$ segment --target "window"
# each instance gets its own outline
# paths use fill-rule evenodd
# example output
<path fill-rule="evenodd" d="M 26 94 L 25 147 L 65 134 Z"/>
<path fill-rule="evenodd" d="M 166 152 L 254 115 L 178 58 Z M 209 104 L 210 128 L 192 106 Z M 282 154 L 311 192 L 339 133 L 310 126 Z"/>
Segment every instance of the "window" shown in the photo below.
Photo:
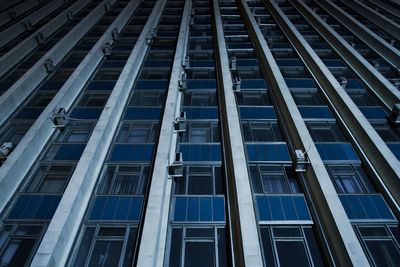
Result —
<path fill-rule="evenodd" d="M 36 94 L 35 95 L 31 100 L 30 100 L 26 106 L 29 107 L 46 107 L 50 102 L 52 100 L 56 93 L 54 92 L 40 92 Z"/>
<path fill-rule="evenodd" d="M 11 124 L 6 127 L 4 127 L 5 131 L 0 134 L 1 138 L 0 137 L 1 143 L 1 144 L 5 142 L 10 142 L 14 144 L 14 145 L 18 144 L 20 140 L 24 137 L 26 133 L 29 129 L 31 127 L 31 123 L 25 123 L 17 121 L 13 121 Z"/>
<path fill-rule="evenodd" d="M 189 122 L 188 125 L 187 129 L 182 135 L 181 142 L 199 143 L 216 142 L 220 142 L 220 133 L 219 129 L 218 124 L 217 122 Z"/>
<path fill-rule="evenodd" d="M 223 184 L 222 171 L 220 166 L 189 166 L 191 165 L 185 167 L 185 173 L 184 178 L 180 178 L 176 179 L 175 184 L 175 194 L 180 195 L 206 195 L 223 194 Z"/>
<path fill-rule="evenodd" d="M 312 137 L 315 142 L 342 142 L 346 141 L 346 139 L 341 131 L 335 122 L 309 122 L 305 123 L 307 124 L 309 130 Z"/>
<path fill-rule="evenodd" d="M 73 165 L 62 165 L 48 164 L 44 164 L 39 166 L 36 171 L 31 180 L 25 192 L 34 193 L 63 193 L 74 170 L 75 166 Z"/>
<path fill-rule="evenodd" d="M 72 265 L 75 266 L 131 266 L 133 263 L 137 231 L 137 227 L 128 225 L 122 225 L 108 226 L 103 224 L 96 226 L 87 226 L 84 231 Z"/>
<path fill-rule="evenodd" d="M 241 124 L 244 138 L 245 142 L 246 141 L 272 142 L 283 141 L 283 139 L 277 122 L 266 121 L 264 122 L 245 122 Z"/>
<path fill-rule="evenodd" d="M 400 134 L 398 130 L 390 127 L 386 122 L 371 122 L 371 124 L 374 128 L 376 131 L 385 142 L 396 142 L 400 141 Z"/>
<path fill-rule="evenodd" d="M 154 122 L 124 122 L 121 126 L 117 136 L 116 143 L 153 143 L 156 141 L 156 136 L 158 129 L 158 123 Z"/>
<path fill-rule="evenodd" d="M 29 263 L 33 256 L 34 249 L 43 232 L 44 226 L 38 224 L 34 225 L 22 224 L 13 224 L 5 223 L 0 231 L 0 266 L 23 266 Z"/>
<path fill-rule="evenodd" d="M 290 165 L 264 165 L 260 164 L 258 165 L 250 165 L 249 169 L 250 169 L 251 180 L 252 182 L 253 193 L 283 194 L 294 193 L 300 193 L 296 174 Z"/>
<path fill-rule="evenodd" d="M 242 93 L 238 94 L 237 95 L 237 101 L 238 105 L 260 106 L 266 106 L 271 105 L 271 101 L 269 98 L 268 94 L 265 92 L 260 91 L 258 92 L 246 92 L 242 91 Z"/>
<path fill-rule="evenodd" d="M 325 266 L 325 265 L 322 259 L 320 250 L 315 238 L 312 228 L 308 226 L 261 226 L 260 229 L 264 255 L 264 258 L 267 266 L 278 266 L 282 267 L 301 266 Z"/>
<path fill-rule="evenodd" d="M 84 107 L 104 107 L 106 104 L 109 97 L 109 93 L 85 93 L 80 100 L 77 106 Z"/>
<path fill-rule="evenodd" d="M 389 266 L 393 267 L 397 266 L 400 261 L 400 247 L 399 243 L 400 239 L 400 233 L 398 225 L 369 225 L 365 226 L 357 225 L 355 227 L 369 258 L 370 261 L 373 266 Z"/>
<path fill-rule="evenodd" d="M 227 233 L 225 227 L 203 227 L 185 226 L 183 227 L 172 227 L 170 230 L 170 246 L 169 259 L 167 259 L 168 265 L 172 267 L 187 266 L 199 267 L 208 266 L 217 266 L 221 267 L 228 266 L 228 261 L 226 251 L 228 251 L 227 245 Z"/>
<path fill-rule="evenodd" d="M 105 171 L 98 191 L 99 194 L 122 195 L 141 195 L 145 192 L 148 180 L 149 171 L 149 167 L 144 165 L 145 166 L 137 165 L 139 166 L 128 165 L 130 166 L 122 165 L 109 165 Z"/>
<path fill-rule="evenodd" d="M 185 92 L 184 95 L 183 106 L 215 106 L 216 104 L 216 95 L 215 91 L 211 91 L 213 92 Z"/>
<path fill-rule="evenodd" d="M 83 123 L 70 123 L 64 130 L 60 132 L 56 139 L 56 142 L 69 143 L 85 143 L 87 142 L 89 138 L 93 128 L 93 124 Z"/>
<path fill-rule="evenodd" d="M 367 176 L 363 170 L 361 166 L 353 165 L 328 165 L 328 170 L 331 177 L 332 178 L 338 192 L 339 193 L 371 193 L 375 192 L 375 191 Z"/>

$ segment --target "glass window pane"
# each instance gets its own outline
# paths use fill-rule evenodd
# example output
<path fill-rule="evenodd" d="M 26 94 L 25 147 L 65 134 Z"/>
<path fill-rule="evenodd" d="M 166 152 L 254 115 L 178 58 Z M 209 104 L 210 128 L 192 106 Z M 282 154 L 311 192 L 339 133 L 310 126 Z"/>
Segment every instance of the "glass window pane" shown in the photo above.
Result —
<path fill-rule="evenodd" d="M 118 266 L 118 264 L 120 259 L 122 246 L 123 242 L 121 241 L 97 241 L 95 245 L 89 262 L 89 266 L 103 266 L 101 267 L 110 266 Z"/>
<path fill-rule="evenodd" d="M 12 239 L 5 248 L 1 255 L 0 256 L 0 266 L 23 266 L 26 262 L 36 241 L 36 239 Z"/>
<path fill-rule="evenodd" d="M 186 242 L 185 247 L 185 262 L 184 266 L 187 267 L 203 267 L 205 266 L 210 267 L 215 266 L 214 242 Z"/>
<path fill-rule="evenodd" d="M 399 265 L 400 261 L 400 254 L 399 249 L 392 240 L 367 240 L 365 242 L 370 252 L 372 258 L 376 265 L 377 266 L 386 266 L 395 267 Z"/>
<path fill-rule="evenodd" d="M 306 249 L 302 241 L 276 241 L 276 246 L 278 255 L 278 259 L 281 267 L 306 266 L 310 266 L 310 264 L 307 255 Z"/>

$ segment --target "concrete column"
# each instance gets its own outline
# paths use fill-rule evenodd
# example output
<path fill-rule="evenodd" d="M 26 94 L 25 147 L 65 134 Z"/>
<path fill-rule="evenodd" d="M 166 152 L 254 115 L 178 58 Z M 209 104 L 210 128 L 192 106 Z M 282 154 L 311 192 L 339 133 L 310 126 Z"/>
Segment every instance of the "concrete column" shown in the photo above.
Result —
<path fill-rule="evenodd" d="M 28 0 L 20 3 L 21 4 L 16 5 L 11 8 L 0 13 L 0 27 L 7 24 L 7 23 L 11 22 L 15 19 L 31 9 L 41 4 L 41 0 Z"/>
<path fill-rule="evenodd" d="M 288 0 L 310 24 L 340 56 L 357 74 L 367 85 L 369 90 L 376 95 L 379 100 L 381 100 L 388 110 L 392 110 L 392 109 L 396 103 L 400 103 L 400 91 L 392 84 L 379 72 L 345 40 L 323 20 L 310 9 L 302 0 L 298 1 Z"/>
<path fill-rule="evenodd" d="M 365 5 L 361 2 L 357 0 L 339 0 L 343 3 L 372 23 L 377 26 L 384 31 L 395 38 L 398 43 L 400 40 L 400 30 L 399 32 L 400 25 L 395 22 L 390 20 L 384 16 L 376 12 L 371 8 Z"/>
<path fill-rule="evenodd" d="M 45 64 L 46 60 L 51 60 L 55 67 L 66 55 L 80 40 L 97 22 L 107 11 L 106 8 L 106 2 L 110 2 L 111 6 L 117 0 L 105 0 L 93 10 L 63 38 L 34 65 L 0 97 L 0 114 L 3 114 L 0 118 L 0 125 L 4 124 L 9 117 L 49 74 L 46 69 Z"/>
<path fill-rule="evenodd" d="M 229 187 L 229 197 L 231 221 L 231 225 L 233 233 L 233 245 L 235 253 L 235 263 L 239 266 L 263 266 L 263 263 L 260 240 L 258 234 L 258 224 L 255 213 L 254 206 L 246 160 L 237 105 L 233 89 L 232 79 L 229 67 L 229 62 L 223 27 L 218 0 L 213 0 L 214 35 L 216 35 L 215 41 L 216 66 L 216 70 L 218 82 L 218 87 L 217 91 L 219 100 L 219 105 L 221 125 L 223 135 L 224 157 L 224 162 L 227 172 Z"/>
<path fill-rule="evenodd" d="M 158 0 L 133 49 L 102 113 L 79 161 L 62 198 L 32 262 L 32 266 L 64 266 L 75 239 L 78 234 L 82 222 L 98 177 L 99 177 L 106 155 L 118 127 L 120 119 L 132 90 L 128 90 L 132 88 L 148 49 L 146 42 L 146 37 L 150 35 L 153 28 L 157 25 L 163 9 L 167 0 Z"/>
<path fill-rule="evenodd" d="M 320 225 L 315 225 L 325 233 L 325 237 L 331 250 L 334 262 L 338 266 L 369 266 L 368 260 L 355 234 L 337 193 L 309 132 L 296 105 L 288 87 L 272 54 L 262 33 L 245 0 L 240 1 L 242 11 L 248 28 L 253 40 L 254 40 L 256 49 L 259 55 L 259 60 L 264 72 L 268 78 L 274 98 L 277 102 L 275 106 L 279 111 L 283 123 L 289 135 L 292 144 L 295 149 L 301 149 L 307 152 L 309 163 L 306 174 L 305 185 L 309 192 L 309 196 L 316 208 L 315 211 L 320 222 Z"/>
<path fill-rule="evenodd" d="M 173 180 L 168 175 L 168 166 L 174 161 L 178 134 L 174 130 L 173 123 L 175 118 L 177 118 L 180 112 L 181 94 L 178 89 L 178 83 L 180 79 L 182 71 L 182 63 L 185 59 L 188 41 L 190 13 L 192 4 L 190 0 L 186 0 L 185 2 L 174 59 L 162 121 L 152 176 L 146 210 L 144 214 L 144 221 L 138 257 L 137 266 L 145 266 L 160 267 L 164 265 L 164 256 L 166 248 L 166 241 L 169 219 L 169 214 L 172 185 Z"/>
<path fill-rule="evenodd" d="M 11 41 L 22 33 L 28 30 L 33 26 L 37 24 L 40 20 L 44 19 L 44 18 L 65 4 L 64 0 L 56 0 L 51 2 L 47 5 L 39 9 L 21 20 L 9 27 L 4 30 L 0 33 L 0 47 L 2 47 L 6 44 Z"/>
<path fill-rule="evenodd" d="M 372 49 L 386 60 L 391 64 L 398 69 L 400 69 L 400 51 L 391 45 L 378 35 L 365 26 L 357 20 L 344 11 L 331 1 L 327 0 L 315 0 L 315 2 L 323 8 L 333 17 L 335 18 L 340 22 L 349 30 L 354 34 L 361 39 L 365 40 L 366 44 Z"/>
<path fill-rule="evenodd" d="M 369 0 L 365 0 L 363 1 L 364 3 L 368 2 L 374 6 L 377 6 L 382 10 L 388 14 L 389 14 L 392 16 L 398 18 L 396 19 L 400 19 L 400 15 L 398 11 L 399 10 L 395 8 L 388 3 L 381 0 L 372 0 L 374 1 Z M 400 7 L 400 6 L 398 7 L 399 9 Z"/>
<path fill-rule="evenodd" d="M 371 167 L 378 175 L 376 182 L 382 189 L 384 195 L 387 201 L 392 204 L 393 211 L 399 216 L 400 193 L 400 163 L 371 125 L 338 82 L 304 38 L 276 4 L 268 1 L 262 0 L 288 38 L 292 43 L 320 85 L 322 89 L 329 99 L 335 109 L 340 111 L 339 117 L 348 128 L 351 134 L 353 143 L 360 156 L 367 165 Z"/>
<path fill-rule="evenodd" d="M 35 122 L 15 149 L 10 155 L 0 169 L 0 211 L 2 211 L 5 207 L 26 176 L 29 170 L 36 160 L 54 132 L 53 123 L 49 118 L 51 114 L 60 108 L 64 108 L 68 111 L 80 94 L 88 80 L 92 75 L 103 58 L 102 46 L 107 42 L 113 43 L 112 32 L 115 27 L 119 32 L 128 21 L 131 15 L 132 11 L 136 9 L 139 4 L 139 1 L 132 0 L 127 6 L 109 27 L 105 33 L 101 36 L 95 45 L 89 52 L 46 108 Z"/>
<path fill-rule="evenodd" d="M 0 59 L 0 77 L 2 76 L 14 67 L 18 63 L 28 55 L 35 49 L 40 46 L 41 38 L 45 40 L 62 27 L 66 23 L 69 21 L 69 17 L 72 16 L 72 17 L 81 11 L 92 0 L 78 0 L 78 1 L 62 12 L 39 29 L 3 55 Z"/>

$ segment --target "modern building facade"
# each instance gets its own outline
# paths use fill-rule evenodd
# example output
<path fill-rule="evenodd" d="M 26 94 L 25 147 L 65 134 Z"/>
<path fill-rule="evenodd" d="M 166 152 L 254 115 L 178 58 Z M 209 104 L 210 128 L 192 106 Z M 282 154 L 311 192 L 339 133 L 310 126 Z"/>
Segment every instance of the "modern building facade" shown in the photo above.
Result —
<path fill-rule="evenodd" d="M 343 266 L 400 266 L 400 3 L 396 0 L 143 0 L 90 0 L 0 1 L 0 266 Z"/>

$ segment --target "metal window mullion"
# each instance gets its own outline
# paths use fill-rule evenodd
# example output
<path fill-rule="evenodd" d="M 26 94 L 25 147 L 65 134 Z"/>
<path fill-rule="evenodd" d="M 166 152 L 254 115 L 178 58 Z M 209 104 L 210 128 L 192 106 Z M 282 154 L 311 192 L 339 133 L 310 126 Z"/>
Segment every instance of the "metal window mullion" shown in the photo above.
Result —
<path fill-rule="evenodd" d="M 363 160 L 368 163 L 369 168 L 373 169 L 378 175 L 376 182 L 382 190 L 382 192 L 395 212 L 399 215 L 400 196 L 398 193 L 400 189 L 400 181 L 398 178 L 400 175 L 400 163 L 393 153 L 384 142 L 348 95 L 308 43 L 275 3 L 271 3 L 264 0 L 263 2 L 268 8 L 275 19 L 292 44 L 297 50 L 326 95 L 333 108 L 340 116 L 352 137 L 352 141 Z"/>
<path fill-rule="evenodd" d="M 396 9 L 386 2 L 380 0 L 376 0 L 370 1 L 372 0 L 368 0 L 365 2 L 369 2 L 371 6 L 369 7 L 374 8 L 376 5 L 381 11 L 385 11 L 382 13 L 388 13 L 385 15 L 389 14 L 391 16 L 395 17 L 396 19 L 400 19 L 400 15 L 397 11 Z"/>
<path fill-rule="evenodd" d="M 47 78 L 49 74 L 46 69 L 45 62 L 50 59 L 53 65 L 57 66 L 62 60 L 96 23 L 106 12 L 105 3 L 109 1 L 113 4 L 117 0 L 105 0 L 93 10 L 77 25 L 63 38 L 40 59 L 2 95 L 0 97 L 0 114 L 3 114 L 0 118 L 0 125 L 2 125 L 23 102 L 37 87 L 43 80 Z M 1 63 L 6 64 L 5 60 L 2 58 Z"/>
<path fill-rule="evenodd" d="M 323 8 L 329 14 L 336 19 L 341 23 L 349 30 L 359 38 L 363 40 L 368 40 L 365 44 L 396 68 L 400 69 L 400 51 L 391 45 L 381 37 L 368 28 L 344 11 L 335 4 L 328 0 L 315 0 L 316 3 Z"/>
<path fill-rule="evenodd" d="M 218 82 L 218 92 L 220 101 L 220 111 L 221 123 L 224 135 L 222 138 L 225 152 L 225 162 L 228 173 L 226 174 L 235 179 L 229 179 L 231 190 L 234 196 L 229 198 L 231 212 L 236 220 L 232 224 L 239 236 L 235 236 L 233 242 L 234 250 L 236 254 L 234 258 L 238 265 L 255 266 L 262 266 L 263 264 L 260 240 L 258 236 L 258 228 L 250 185 L 250 178 L 247 170 L 246 159 L 241 130 L 238 110 L 233 90 L 232 78 L 229 68 L 229 61 L 227 47 L 225 40 L 223 24 L 220 12 L 219 3 L 217 0 L 213 0 L 213 17 L 215 28 L 216 40 L 216 67 Z"/>
<path fill-rule="evenodd" d="M 260 29 L 246 2 L 242 0 L 240 2 L 243 13 L 246 18 L 249 30 L 255 43 L 256 48 L 261 56 L 260 62 L 265 70 L 268 78 L 271 84 L 271 90 L 277 102 L 276 106 L 280 112 L 284 124 L 287 130 L 293 146 L 298 149 L 307 150 L 308 159 L 310 163 L 305 174 L 307 176 L 306 185 L 310 193 L 307 195 L 317 207 L 316 212 L 321 223 L 320 230 L 323 231 L 334 256 L 334 261 L 339 265 L 345 265 L 368 266 L 368 261 L 356 236 L 327 171 L 297 106 Z"/>
<path fill-rule="evenodd" d="M 377 96 L 384 104 L 388 110 L 391 110 L 396 103 L 400 103 L 400 91 L 393 85 L 347 42 L 325 22 L 319 17 L 302 1 L 298 1 L 288 0 L 292 5 L 305 19 L 311 26 L 315 28 L 318 32 L 326 41 L 357 74 L 368 86 L 369 90 Z"/>
<path fill-rule="evenodd" d="M 180 24 L 178 40 L 167 93 L 164 112 L 161 125 L 158 145 L 154 162 L 154 167 L 151 179 L 149 179 L 151 182 L 143 226 L 141 242 L 138 255 L 137 266 L 163 266 L 164 264 L 168 227 L 172 187 L 172 180 L 168 176 L 167 167 L 174 161 L 176 144 L 178 135 L 173 130 L 173 120 L 180 115 L 181 94 L 178 89 L 178 84 L 182 69 L 182 63 L 185 58 L 187 47 L 189 28 L 190 11 L 192 4 L 191 0 L 185 1 L 185 3 Z"/>
<path fill-rule="evenodd" d="M 64 5 L 64 0 L 56 0 L 51 2 L 47 5 L 37 10 L 36 11 L 20 21 L 4 30 L 0 34 L 0 48 L 6 44 L 11 41 L 19 35 L 27 31 L 33 26 L 43 19 L 48 15 L 55 11 Z"/>

